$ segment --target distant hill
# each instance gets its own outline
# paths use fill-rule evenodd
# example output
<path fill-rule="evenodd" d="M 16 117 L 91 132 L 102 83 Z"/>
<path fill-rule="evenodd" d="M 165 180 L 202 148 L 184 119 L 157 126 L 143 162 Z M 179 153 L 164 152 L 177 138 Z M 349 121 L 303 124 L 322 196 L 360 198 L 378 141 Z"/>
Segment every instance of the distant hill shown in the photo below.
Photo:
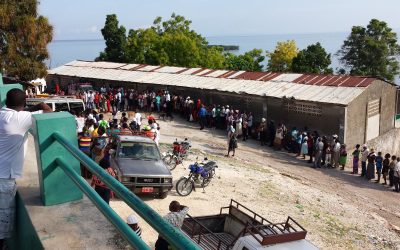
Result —
<path fill-rule="evenodd" d="M 239 50 L 239 46 L 235 45 L 208 45 L 208 47 L 222 47 L 224 51 L 230 51 Z"/>

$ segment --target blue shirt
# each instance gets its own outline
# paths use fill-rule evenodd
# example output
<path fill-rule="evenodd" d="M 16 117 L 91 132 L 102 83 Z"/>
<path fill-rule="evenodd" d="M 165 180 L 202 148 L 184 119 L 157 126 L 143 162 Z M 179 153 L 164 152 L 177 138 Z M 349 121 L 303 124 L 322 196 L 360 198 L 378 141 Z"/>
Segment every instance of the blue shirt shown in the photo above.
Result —
<path fill-rule="evenodd" d="M 199 111 L 199 116 L 204 117 L 206 116 L 206 110 L 203 106 Z"/>
<path fill-rule="evenodd" d="M 375 158 L 376 164 L 376 168 L 382 168 L 383 159 L 382 156 L 378 156 Z"/>

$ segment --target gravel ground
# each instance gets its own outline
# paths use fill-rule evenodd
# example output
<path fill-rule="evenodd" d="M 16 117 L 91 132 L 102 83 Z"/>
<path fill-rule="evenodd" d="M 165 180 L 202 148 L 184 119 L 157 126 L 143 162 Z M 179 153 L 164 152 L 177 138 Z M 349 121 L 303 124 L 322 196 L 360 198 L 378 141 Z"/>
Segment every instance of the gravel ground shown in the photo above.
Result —
<path fill-rule="evenodd" d="M 186 137 L 192 141 L 192 153 L 188 160 L 173 171 L 174 182 L 188 173 L 187 167 L 197 157 L 201 158 L 206 156 L 211 160 L 217 161 L 219 167 L 216 172 L 216 177 L 205 190 L 198 189 L 187 197 L 180 197 L 173 188 L 167 198 L 161 199 L 143 196 L 142 199 L 151 207 L 162 215 L 167 214 L 169 202 L 176 200 L 190 208 L 189 213 L 194 216 L 217 214 L 220 208 L 229 204 L 230 199 L 234 199 L 273 222 L 282 222 L 290 215 L 308 230 L 307 239 L 322 249 L 400 249 L 400 223 L 399 194 L 392 192 L 382 185 L 370 182 L 350 174 L 350 167 L 343 171 L 335 169 L 312 169 L 305 161 L 298 159 L 292 154 L 273 150 L 267 147 L 261 147 L 257 141 L 252 140 L 244 142 L 239 141 L 239 145 L 235 157 L 225 157 L 227 143 L 224 131 L 210 129 L 200 130 L 196 123 L 190 123 L 178 118 L 173 121 L 160 122 L 161 130 L 161 150 L 165 151 L 170 148 L 175 138 L 182 139 Z M 142 237 L 149 245 L 154 246 L 158 234 L 146 222 L 139 218 L 142 229 Z M 124 219 L 133 212 L 123 201 L 114 200 L 109 205 Z"/>

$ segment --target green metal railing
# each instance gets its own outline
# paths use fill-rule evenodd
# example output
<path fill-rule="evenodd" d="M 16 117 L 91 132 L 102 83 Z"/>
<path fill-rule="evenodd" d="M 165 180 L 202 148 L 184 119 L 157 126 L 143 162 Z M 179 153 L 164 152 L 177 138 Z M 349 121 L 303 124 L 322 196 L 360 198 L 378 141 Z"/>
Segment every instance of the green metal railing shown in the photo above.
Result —
<path fill-rule="evenodd" d="M 149 224 L 175 249 L 202 249 L 179 230 L 166 221 L 156 212 L 152 209 L 123 185 L 105 171 L 97 164 L 57 131 L 52 134 L 53 139 L 60 143 L 68 151 L 94 174 L 101 180 L 123 200 L 140 216 Z M 132 229 L 117 215 L 77 172 L 72 169 L 67 162 L 61 158 L 57 158 L 56 162 L 60 167 L 87 196 L 111 222 L 121 233 L 126 240 L 134 247 L 138 249 L 150 249 L 148 245 L 144 243 L 142 239 L 136 235 Z"/>

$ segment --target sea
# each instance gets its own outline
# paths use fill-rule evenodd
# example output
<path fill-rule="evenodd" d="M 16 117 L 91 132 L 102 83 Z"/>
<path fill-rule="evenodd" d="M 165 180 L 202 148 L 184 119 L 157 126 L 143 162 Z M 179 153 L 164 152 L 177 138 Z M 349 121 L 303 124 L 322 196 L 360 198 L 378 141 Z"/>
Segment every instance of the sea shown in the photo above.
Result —
<path fill-rule="evenodd" d="M 340 63 L 336 54 L 349 34 L 344 32 L 335 32 L 333 33 L 296 34 L 259 35 L 235 36 L 214 36 L 206 37 L 210 45 L 235 45 L 239 46 L 239 50 L 231 51 L 229 52 L 236 54 L 242 54 L 255 48 L 264 50 L 265 51 L 273 51 L 279 41 L 295 40 L 297 46 L 300 50 L 305 48 L 309 45 L 319 42 L 331 56 L 332 65 L 331 66 L 335 72 L 340 68 L 343 67 Z M 50 69 L 60 66 L 74 60 L 93 60 L 99 56 L 100 52 L 104 50 L 105 46 L 104 40 L 55 40 L 48 45 L 50 55 L 50 59 L 46 61 L 47 64 Z M 265 67 L 267 63 L 267 57 L 263 63 Z M 400 83 L 398 76 L 395 83 Z"/>

